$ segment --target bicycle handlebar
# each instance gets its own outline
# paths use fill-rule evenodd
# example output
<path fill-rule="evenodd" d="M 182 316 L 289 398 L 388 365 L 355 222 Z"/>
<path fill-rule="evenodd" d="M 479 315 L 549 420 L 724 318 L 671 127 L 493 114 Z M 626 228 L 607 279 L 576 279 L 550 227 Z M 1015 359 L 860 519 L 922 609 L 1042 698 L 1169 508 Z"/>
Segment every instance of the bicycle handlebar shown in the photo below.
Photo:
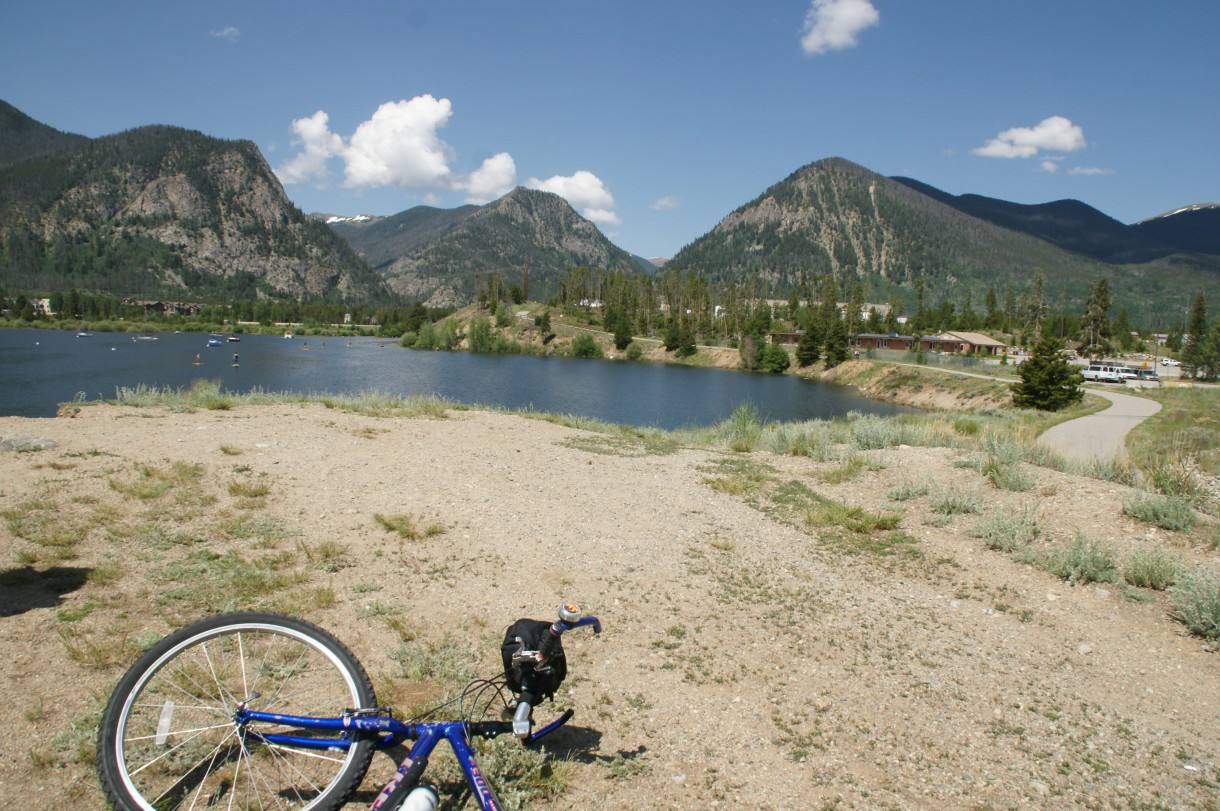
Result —
<path fill-rule="evenodd" d="M 583 613 L 578 605 L 570 603 L 559 606 L 559 618 L 551 626 L 548 633 L 543 639 L 539 646 L 538 654 L 539 662 L 543 663 L 552 656 L 559 639 L 563 633 L 571 629 L 588 625 L 592 625 L 596 634 L 601 634 L 601 624 L 596 616 L 583 617 Z"/>
<path fill-rule="evenodd" d="M 602 629 L 599 619 L 594 616 L 585 617 L 579 606 L 573 603 L 567 603 L 559 606 L 559 617 L 550 627 L 540 643 L 534 658 L 538 666 L 544 666 L 554 653 L 562 634 L 575 628 L 592 625 L 595 634 L 600 634 Z M 531 734 L 531 710 L 535 697 L 529 690 L 522 690 L 512 722 L 513 733 L 527 743 L 545 734 L 566 721 L 570 714 L 561 721 L 546 727 L 536 735 Z"/>

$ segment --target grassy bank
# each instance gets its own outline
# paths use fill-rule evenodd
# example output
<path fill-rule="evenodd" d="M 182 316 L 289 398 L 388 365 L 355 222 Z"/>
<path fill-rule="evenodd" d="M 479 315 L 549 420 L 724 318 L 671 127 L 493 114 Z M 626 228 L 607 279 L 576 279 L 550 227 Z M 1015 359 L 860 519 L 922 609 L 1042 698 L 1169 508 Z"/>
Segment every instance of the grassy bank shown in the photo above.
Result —
<path fill-rule="evenodd" d="M 835 454 L 842 445 L 862 451 L 898 446 L 943 447 L 1139 486 L 1152 491 L 1179 495 L 1189 492 L 1202 496 L 1202 490 L 1189 488 L 1189 465 L 1214 465 L 1220 438 L 1215 411 L 1217 392 L 1178 389 L 1161 391 L 1162 411 L 1132 432 L 1128 440 L 1131 458 L 1075 462 L 1036 440 L 1041 433 L 1056 424 L 1101 410 L 1107 402 L 1094 396 L 1072 408 L 1054 413 L 996 407 L 967 411 L 942 411 L 884 418 L 853 413 L 841 418 L 790 423 L 764 423 L 753 406 L 743 406 L 718 426 L 667 431 L 612 424 L 585 417 L 464 404 L 429 396 L 404 397 L 373 391 L 350 395 L 317 396 L 256 390 L 243 394 L 225 393 L 216 382 L 199 381 L 187 390 L 141 386 L 120 390 L 113 402 L 125 405 L 166 407 L 172 410 L 228 410 L 240 404 L 320 402 L 330 408 L 379 417 L 443 417 L 448 410 L 479 409 L 554 422 L 603 434 L 668 445 L 745 452 L 763 452 L 819 458 Z M 901 379 L 908 381 L 915 377 L 952 393 L 959 384 L 973 388 L 974 380 L 917 368 L 901 370 Z M 893 383 L 887 369 L 861 362 L 856 367 Z M 64 405 L 68 409 L 84 407 L 84 401 Z"/>

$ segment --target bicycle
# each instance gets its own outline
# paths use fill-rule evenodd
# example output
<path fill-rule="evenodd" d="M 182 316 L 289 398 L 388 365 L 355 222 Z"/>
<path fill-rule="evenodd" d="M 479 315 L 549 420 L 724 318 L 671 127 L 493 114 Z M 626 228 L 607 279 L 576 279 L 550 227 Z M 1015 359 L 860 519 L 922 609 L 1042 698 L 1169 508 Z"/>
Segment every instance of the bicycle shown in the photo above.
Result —
<path fill-rule="evenodd" d="M 481 811 L 497 811 L 503 806 L 478 764 L 471 741 L 510 733 L 528 745 L 558 729 L 574 715 L 571 709 L 535 731 L 532 707 L 554 694 L 567 672 L 561 637 L 567 630 L 588 625 L 600 634 L 600 620 L 567 603 L 554 623 L 522 618 L 508 628 L 502 648 L 503 675 L 471 682 L 459 697 L 408 720 L 396 719 L 390 709 L 378 706 L 371 681 L 355 655 L 335 636 L 308 621 L 270 613 L 248 612 L 216 615 L 175 631 L 144 653 L 121 679 L 108 701 L 99 727 L 97 768 L 107 800 L 119 811 L 159 811 L 207 808 L 316 811 L 341 807 L 360 785 L 375 753 L 413 740 L 409 752 L 369 810 L 435 809 L 437 792 L 421 780 L 436 745 L 449 742 Z M 457 720 L 424 721 L 455 702 L 460 710 Z M 503 703 L 501 720 L 479 720 L 498 700 Z"/>

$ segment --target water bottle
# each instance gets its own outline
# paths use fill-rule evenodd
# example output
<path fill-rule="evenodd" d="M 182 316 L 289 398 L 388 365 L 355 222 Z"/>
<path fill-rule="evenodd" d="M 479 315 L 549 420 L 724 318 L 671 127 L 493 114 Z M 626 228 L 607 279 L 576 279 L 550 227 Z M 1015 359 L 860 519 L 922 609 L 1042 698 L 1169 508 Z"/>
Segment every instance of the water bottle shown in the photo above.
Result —
<path fill-rule="evenodd" d="M 439 801 L 437 792 L 430 786 L 420 785 L 413 789 L 399 807 L 399 811 L 435 811 Z"/>

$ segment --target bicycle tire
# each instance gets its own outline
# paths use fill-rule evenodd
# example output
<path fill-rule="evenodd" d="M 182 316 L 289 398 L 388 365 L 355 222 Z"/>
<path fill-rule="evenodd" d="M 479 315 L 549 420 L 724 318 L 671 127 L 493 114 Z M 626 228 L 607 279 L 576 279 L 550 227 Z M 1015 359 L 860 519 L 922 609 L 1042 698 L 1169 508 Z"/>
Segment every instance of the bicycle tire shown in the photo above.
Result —
<path fill-rule="evenodd" d="M 330 633 L 306 621 L 261 611 L 216 615 L 175 631 L 144 653 L 118 683 L 107 704 L 99 727 L 97 768 L 107 799 L 118 811 L 165 811 L 182 808 L 252 808 L 267 811 L 328 811 L 342 805 L 361 782 L 372 758 L 374 741 L 369 737 L 358 738 L 345 750 L 304 750 L 270 744 L 258 735 L 278 732 L 310 737 L 312 732 L 280 725 L 234 723 L 233 713 L 244 700 L 251 709 L 286 714 L 336 717 L 343 709 L 376 707 L 376 696 L 366 671 L 348 648 Z"/>

